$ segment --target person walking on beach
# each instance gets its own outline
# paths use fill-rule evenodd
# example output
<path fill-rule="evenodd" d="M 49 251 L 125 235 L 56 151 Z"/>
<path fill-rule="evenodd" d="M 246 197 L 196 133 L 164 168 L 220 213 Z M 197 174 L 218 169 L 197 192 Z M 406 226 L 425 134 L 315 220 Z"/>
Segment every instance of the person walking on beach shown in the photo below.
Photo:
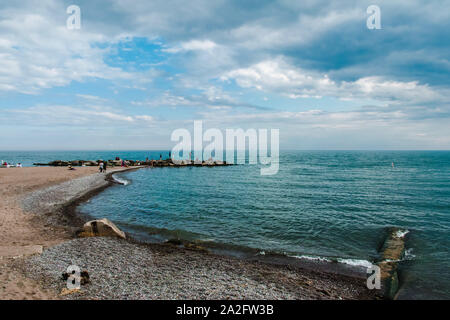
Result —
<path fill-rule="evenodd" d="M 103 171 L 104 165 L 102 161 L 99 165 L 99 170 L 101 174 Z"/>
<path fill-rule="evenodd" d="M 107 170 L 107 162 L 105 162 L 104 165 L 103 170 L 105 174 Z"/>

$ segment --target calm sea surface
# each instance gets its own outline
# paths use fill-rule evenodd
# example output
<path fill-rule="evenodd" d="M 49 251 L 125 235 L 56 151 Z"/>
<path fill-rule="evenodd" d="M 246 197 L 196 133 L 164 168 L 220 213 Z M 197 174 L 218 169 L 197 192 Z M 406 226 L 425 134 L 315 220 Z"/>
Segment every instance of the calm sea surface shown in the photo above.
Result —
<path fill-rule="evenodd" d="M 406 238 L 407 253 L 401 264 L 402 296 L 410 298 L 450 298 L 450 152 L 428 151 L 283 151 L 280 156 L 280 170 L 276 176 L 261 176 L 257 165 L 205 168 L 162 168 L 144 169 L 117 175 L 118 179 L 129 181 L 128 185 L 111 187 L 81 206 L 79 210 L 95 217 L 107 217 L 127 231 L 152 239 L 182 238 L 207 241 L 256 249 L 267 252 L 271 251 L 297 257 L 320 257 L 335 261 L 359 264 L 376 261 L 380 258 L 377 250 L 385 235 L 387 228 L 395 226 L 409 231 Z M 147 157 L 156 159 L 169 156 L 167 151 L 91 152 L 0 152 L 0 159 L 13 163 L 20 162 L 30 166 L 34 162 L 47 162 L 52 160 L 99 159 L 112 159 L 117 156 L 128 159 L 142 160 Z"/>

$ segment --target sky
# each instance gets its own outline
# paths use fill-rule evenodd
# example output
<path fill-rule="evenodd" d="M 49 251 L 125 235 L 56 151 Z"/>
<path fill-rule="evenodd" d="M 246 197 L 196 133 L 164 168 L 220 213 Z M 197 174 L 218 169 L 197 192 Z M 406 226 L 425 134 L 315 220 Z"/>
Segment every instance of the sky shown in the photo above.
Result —
<path fill-rule="evenodd" d="M 156 0 L 0 1 L 0 150 L 127 150 L 170 149 L 177 143 L 169 140 L 174 129 L 183 128 L 193 131 L 193 120 L 202 120 L 204 129 L 280 129 L 280 149 L 450 150 L 450 1 L 391 0 L 387 1 L 334 1 L 194 0 L 186 1 Z M 366 23 L 369 5 L 378 5 L 381 15 L 381 29 L 369 29 Z M 81 11 L 81 29 L 67 28 L 69 5 L 78 5 Z"/>

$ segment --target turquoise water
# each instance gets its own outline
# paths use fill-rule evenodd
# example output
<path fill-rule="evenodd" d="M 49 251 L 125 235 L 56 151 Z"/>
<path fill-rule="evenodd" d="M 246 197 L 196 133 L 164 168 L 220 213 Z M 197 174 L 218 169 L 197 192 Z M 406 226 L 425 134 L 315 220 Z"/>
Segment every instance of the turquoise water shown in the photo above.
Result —
<path fill-rule="evenodd" d="M 80 210 L 96 217 L 107 217 L 128 231 L 155 239 L 173 237 L 202 240 L 253 248 L 263 251 L 272 251 L 292 256 L 324 257 L 332 260 L 349 259 L 355 263 L 359 260 L 376 261 L 379 257 L 377 250 L 385 235 L 386 228 L 395 226 L 409 231 L 406 240 L 408 254 L 401 263 L 402 298 L 450 298 L 449 252 L 450 210 L 450 152 L 332 151 L 281 152 L 279 174 L 272 176 L 260 176 L 258 166 L 242 165 L 229 167 L 149 168 L 118 175 L 120 179 L 129 180 L 131 184 L 111 187 L 81 206 Z M 78 153 L 65 159 L 113 158 L 125 153 L 95 153 L 95 157 Z M 151 153 L 131 153 L 128 158 L 143 159 Z M 60 159 L 53 154 L 47 156 L 46 161 Z M 160 151 L 152 153 L 154 158 L 159 158 Z"/>

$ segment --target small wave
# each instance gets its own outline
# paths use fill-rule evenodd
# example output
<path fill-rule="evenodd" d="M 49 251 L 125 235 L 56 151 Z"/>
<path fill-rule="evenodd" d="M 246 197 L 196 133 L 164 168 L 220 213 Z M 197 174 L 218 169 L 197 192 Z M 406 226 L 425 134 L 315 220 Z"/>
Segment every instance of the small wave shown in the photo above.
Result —
<path fill-rule="evenodd" d="M 409 233 L 409 230 L 398 230 L 394 233 L 394 237 L 399 238 L 404 238 L 406 235 L 407 234 Z"/>
<path fill-rule="evenodd" d="M 118 183 L 123 184 L 121 185 L 126 185 L 130 184 L 130 181 L 127 180 L 116 176 L 117 175 L 113 175 L 112 178 Z"/>
<path fill-rule="evenodd" d="M 303 255 L 299 256 L 290 256 L 299 259 L 309 260 L 314 261 L 328 262 L 332 262 L 332 260 L 324 257 L 314 256 Z"/>
<path fill-rule="evenodd" d="M 414 260 L 415 256 L 416 257 L 413 253 L 413 248 L 408 248 L 410 249 L 406 249 L 404 255 L 404 260 Z"/>
<path fill-rule="evenodd" d="M 313 261 L 328 262 L 326 263 L 336 262 L 353 266 L 364 267 L 368 268 L 372 267 L 372 263 L 366 260 L 356 259 L 346 259 L 342 258 L 332 259 L 318 256 L 314 256 L 303 255 L 299 256 L 290 256 L 295 258 Z"/>
<path fill-rule="evenodd" d="M 365 267 L 367 268 L 372 267 L 373 264 L 370 262 L 366 260 L 354 259 L 345 259 L 339 258 L 336 260 L 340 263 L 348 264 L 348 265 Z"/>

